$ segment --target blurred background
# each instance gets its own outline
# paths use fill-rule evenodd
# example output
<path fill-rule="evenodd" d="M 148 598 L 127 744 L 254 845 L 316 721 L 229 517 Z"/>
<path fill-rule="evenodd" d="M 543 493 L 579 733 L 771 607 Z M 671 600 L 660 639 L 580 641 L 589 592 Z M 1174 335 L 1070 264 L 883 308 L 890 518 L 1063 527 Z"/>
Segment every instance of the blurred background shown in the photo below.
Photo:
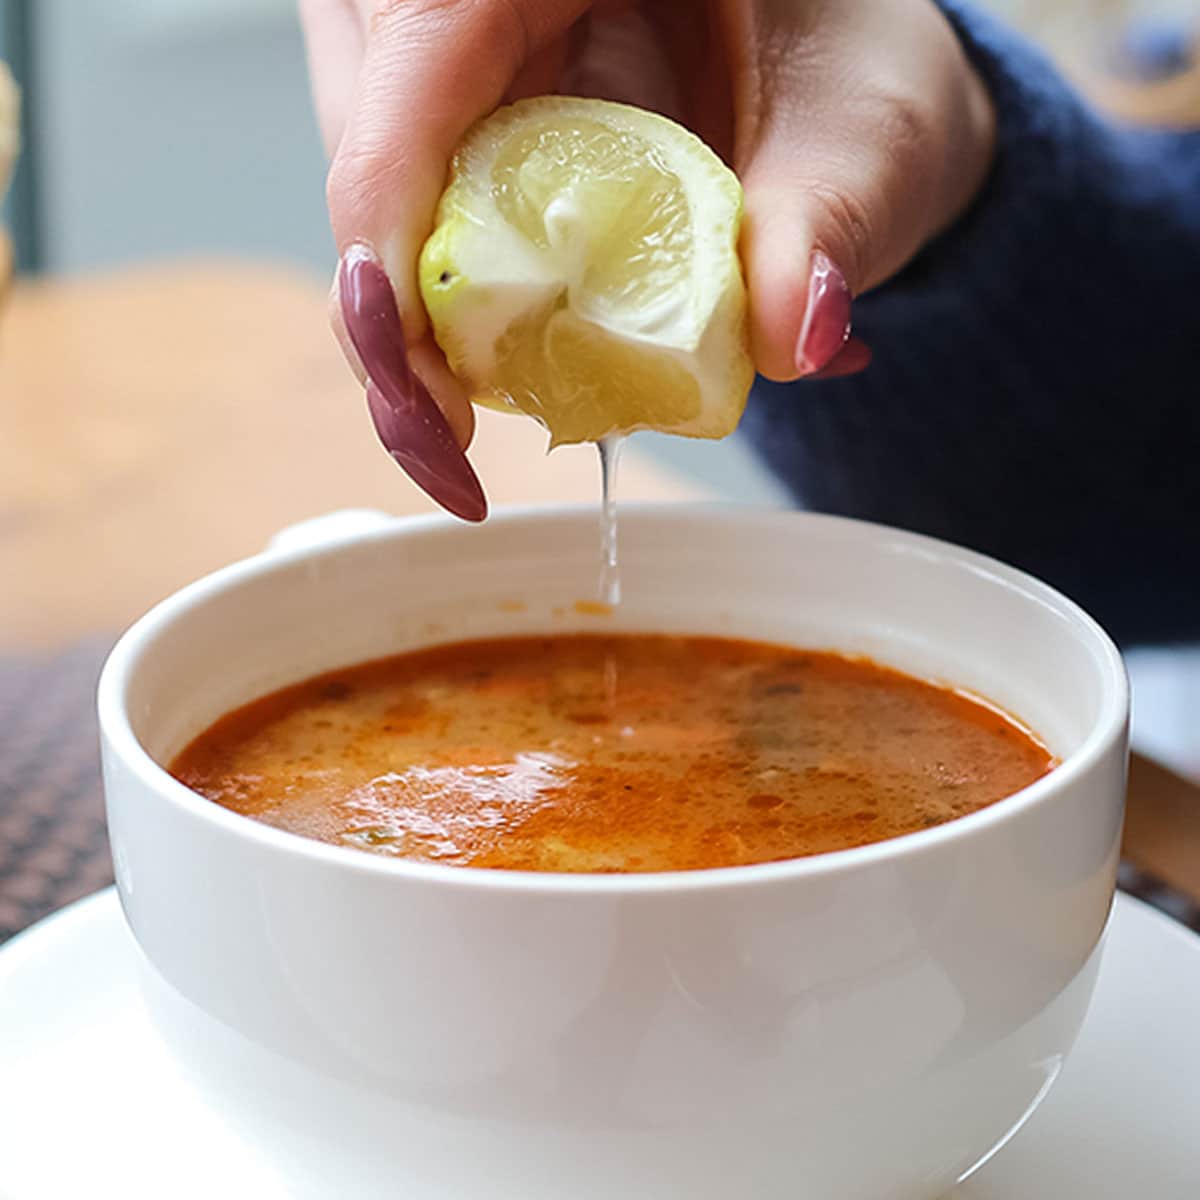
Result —
<path fill-rule="evenodd" d="M 0 0 L 0 53 L 21 86 L 21 153 L 0 220 L 14 243 L 18 280 L 5 299 L 5 253 L 0 247 L 0 668 L 0 731 L 0 770 L 24 762 L 30 780 L 68 710 L 87 721 L 92 673 L 113 637 L 148 604 L 197 575 L 260 547 L 275 528 L 332 508 L 357 505 L 407 512 L 428 508 L 376 449 L 357 393 L 325 329 L 323 305 L 335 258 L 324 211 L 324 156 L 310 108 L 304 52 L 293 0 Z M 1095 102 L 1130 120 L 1200 127 L 1200 70 L 1192 69 L 1200 32 L 1198 0 L 980 0 L 1040 40 Z M 1133 654 L 1138 745 L 1161 761 L 1200 780 L 1200 649 L 1174 647 Z M 626 465 L 622 497 L 730 496 L 760 503 L 779 499 L 776 489 L 741 447 L 642 438 Z M 494 500 L 596 499 L 596 465 L 582 450 L 542 455 L 543 442 L 530 423 L 486 419 L 475 455 Z M 93 787 L 94 759 L 83 755 L 58 791 Z M 0 861 L 6 840 L 4 780 L 0 778 Z M 46 870 L 66 877 L 80 864 L 62 859 Z"/>
<path fill-rule="evenodd" d="M 0 36 L 0 58 L 6 58 L 25 91 L 26 141 L 9 207 L 22 268 L 55 272 L 91 270 L 162 257 L 217 254 L 289 261 L 324 275 L 334 262 L 323 205 L 324 155 L 310 111 L 304 56 L 294 0 L 107 0 L 102 4 L 81 4 L 74 0 L 3 0 L 6 17 Z"/>

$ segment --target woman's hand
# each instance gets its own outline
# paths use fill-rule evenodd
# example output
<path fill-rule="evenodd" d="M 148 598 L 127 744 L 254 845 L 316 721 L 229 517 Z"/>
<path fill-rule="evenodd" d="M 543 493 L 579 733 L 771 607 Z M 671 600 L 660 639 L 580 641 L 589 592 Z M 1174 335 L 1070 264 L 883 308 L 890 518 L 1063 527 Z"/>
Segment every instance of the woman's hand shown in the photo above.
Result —
<path fill-rule="evenodd" d="M 549 92 L 606 97 L 658 110 L 694 129 L 737 170 L 747 194 L 742 253 L 748 283 L 752 350 L 757 370 L 775 380 L 846 373 L 865 367 L 870 352 L 849 335 L 851 297 L 886 280 L 965 209 L 986 176 L 993 150 L 994 118 L 989 97 L 933 0 L 597 0 L 300 0 L 319 119 L 332 159 L 327 198 L 341 260 L 333 320 L 352 365 L 364 382 L 384 444 L 417 482 L 454 512 L 479 520 L 487 510 L 482 492 L 461 450 L 473 432 L 472 409 L 429 335 L 415 276 L 420 247 L 431 228 L 450 156 L 470 124 L 509 99 Z"/>

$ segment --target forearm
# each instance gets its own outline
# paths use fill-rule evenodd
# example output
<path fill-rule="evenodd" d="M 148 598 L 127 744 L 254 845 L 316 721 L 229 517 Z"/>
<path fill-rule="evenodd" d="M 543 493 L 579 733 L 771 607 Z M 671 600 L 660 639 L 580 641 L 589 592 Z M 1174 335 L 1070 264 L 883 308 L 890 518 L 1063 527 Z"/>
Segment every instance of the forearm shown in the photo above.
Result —
<path fill-rule="evenodd" d="M 957 3 L 947 7 L 995 100 L 999 120 L 996 165 L 971 212 L 889 283 L 856 303 L 856 331 L 875 350 L 875 362 L 862 376 L 794 385 L 759 384 L 745 426 L 767 460 L 811 506 L 910 527 L 973 546 L 1025 567 L 1073 594 L 1126 642 L 1200 636 L 1200 307 L 1200 135 L 1119 131 L 1092 114 L 1030 47 Z"/>

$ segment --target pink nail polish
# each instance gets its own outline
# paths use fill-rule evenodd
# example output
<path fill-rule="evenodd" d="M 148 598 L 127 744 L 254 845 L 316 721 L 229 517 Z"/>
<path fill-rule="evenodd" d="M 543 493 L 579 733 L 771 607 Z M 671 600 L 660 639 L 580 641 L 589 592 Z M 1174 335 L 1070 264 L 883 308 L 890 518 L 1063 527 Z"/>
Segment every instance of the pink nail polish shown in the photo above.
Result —
<path fill-rule="evenodd" d="M 802 326 L 797 342 L 795 364 L 800 375 L 812 375 L 826 367 L 849 338 L 851 325 L 851 296 L 845 277 L 839 268 L 822 252 L 816 251 L 813 256 L 808 296 Z"/>
<path fill-rule="evenodd" d="M 860 339 L 852 335 L 848 339 L 845 344 L 821 370 L 807 377 L 811 379 L 825 379 L 838 378 L 858 373 L 870 365 L 873 356 L 870 347 Z"/>
<path fill-rule="evenodd" d="M 418 486 L 452 513 L 468 521 L 481 521 L 487 516 L 487 501 L 474 470 L 457 443 L 443 413 L 409 365 L 403 331 L 392 287 L 381 265 L 367 247 L 356 243 L 348 247 L 340 259 L 338 275 L 339 294 L 346 330 L 368 376 L 367 401 L 376 431 L 387 452 Z"/>

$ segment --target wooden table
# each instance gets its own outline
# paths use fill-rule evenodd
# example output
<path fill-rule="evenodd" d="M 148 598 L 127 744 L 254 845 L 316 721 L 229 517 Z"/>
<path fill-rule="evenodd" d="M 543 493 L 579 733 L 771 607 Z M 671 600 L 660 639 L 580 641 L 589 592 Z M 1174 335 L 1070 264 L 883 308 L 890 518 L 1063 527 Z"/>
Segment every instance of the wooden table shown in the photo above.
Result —
<path fill-rule="evenodd" d="M 154 602 L 200 574 L 260 549 L 272 533 L 289 523 L 341 507 L 370 507 L 404 515 L 436 510 L 379 449 L 358 386 L 346 369 L 326 325 L 324 289 L 313 278 L 281 269 L 212 263 L 201 266 L 155 267 L 111 277 L 18 284 L 0 327 L 0 647 L 55 646 L 88 633 L 117 632 Z M 594 450 L 578 447 L 545 454 L 545 435 L 531 422 L 483 412 L 472 458 L 493 504 L 560 501 L 596 502 L 599 474 Z M 703 495 L 704 490 L 632 453 L 622 461 L 621 498 L 681 499 Z"/>
<path fill-rule="evenodd" d="M 17 719 L 33 720 L 52 683 L 76 723 L 91 708 L 87 690 L 103 650 L 115 634 L 156 600 L 204 572 L 259 549 L 273 532 L 291 522 L 342 507 L 372 507 L 403 515 L 433 508 L 376 446 L 358 387 L 345 369 L 325 325 L 325 289 L 317 280 L 286 270 L 234 262 L 161 266 L 75 281 L 19 282 L 0 318 L 0 669 L 9 662 L 10 706 Z M 493 502 L 597 501 L 598 475 L 594 452 L 581 447 L 544 455 L 545 437 L 532 423 L 484 412 L 472 458 Z M 1129 861 L 1200 900 L 1200 788 L 1145 760 L 1134 760 L 1125 850 Z M 705 489 L 638 455 L 635 448 L 622 463 L 621 498 L 672 500 L 703 497 Z M 86 876 L 74 858 L 57 854 L 54 879 L 22 911 L 39 912 Z M 85 794 L 94 784 L 93 734 L 82 728 L 79 765 L 68 788 Z M 0 851 L 5 841 L 4 755 L 0 752 Z M 7 838 L 14 847 L 30 835 L 25 823 Z M 51 674 L 29 673 L 39 653 Z M 89 870 L 107 870 L 102 855 Z M 55 741 L 47 726 L 37 736 Z"/>

